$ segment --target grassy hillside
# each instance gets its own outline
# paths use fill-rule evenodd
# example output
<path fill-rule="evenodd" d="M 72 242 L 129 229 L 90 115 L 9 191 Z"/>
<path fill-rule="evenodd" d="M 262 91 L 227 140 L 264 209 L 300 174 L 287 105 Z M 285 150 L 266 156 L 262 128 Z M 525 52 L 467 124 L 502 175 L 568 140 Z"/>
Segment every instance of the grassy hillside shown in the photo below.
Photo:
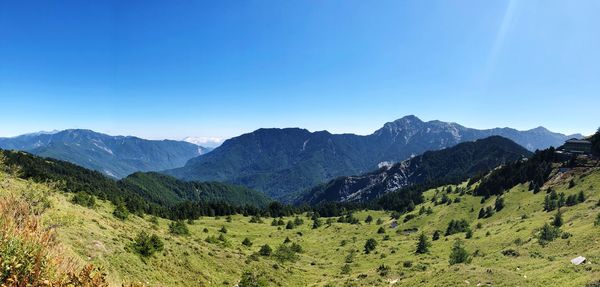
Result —
<path fill-rule="evenodd" d="M 188 183 L 155 173 L 137 173 L 121 181 L 116 181 L 98 172 L 87 169 L 68 162 L 49 158 L 43 158 L 24 152 L 0 150 L 0 163 L 8 169 L 19 178 L 31 180 L 40 183 L 51 183 L 59 189 L 73 193 L 77 193 L 86 199 L 90 195 L 116 203 L 123 203 L 128 211 L 138 214 L 144 213 L 158 215 L 168 218 L 181 218 L 191 214 L 230 214 L 233 209 L 240 214 L 244 210 L 248 212 L 264 206 L 268 203 L 269 199 L 259 192 L 233 185 L 218 183 L 206 183 L 198 182 Z"/>
<path fill-rule="evenodd" d="M 74 257 L 80 266 L 90 262 L 105 269 L 110 284 L 118 286 L 123 282 L 142 282 L 149 286 L 235 286 L 246 271 L 265 281 L 266 286 L 479 286 L 582 286 L 600 278 L 600 249 L 598 243 L 600 227 L 594 225 L 600 209 L 597 205 L 600 198 L 600 170 L 587 168 L 553 176 L 538 194 L 529 193 L 526 185 L 518 185 L 503 195 L 505 208 L 486 218 L 478 219 L 479 209 L 494 205 L 494 196 L 482 203 L 481 198 L 462 193 L 467 185 L 452 186 L 452 192 L 443 196 L 449 190 L 445 187 L 427 191 L 424 205 L 417 205 L 413 213 L 399 217 L 399 227 L 391 228 L 392 219 L 387 211 L 364 211 L 353 213 L 361 224 L 339 223 L 335 217 L 330 225 L 324 217 L 320 228 L 312 229 L 313 220 L 305 216 L 301 225 L 291 229 L 271 225 L 272 219 L 263 218 L 264 223 L 250 223 L 251 218 L 240 215 L 220 218 L 204 217 L 187 225 L 190 235 L 175 235 L 170 232 L 170 220 L 131 216 L 125 221 L 118 220 L 111 214 L 114 208 L 111 203 L 97 199 L 95 207 L 89 208 L 71 203 L 71 194 L 61 192 L 47 186 L 16 178 L 0 172 L 0 195 L 17 194 L 25 196 L 44 190 L 50 207 L 42 213 L 43 225 L 56 229 L 57 239 L 66 250 L 63 254 Z M 569 196 L 583 191 L 586 197 L 584 202 L 561 209 L 564 222 L 561 230 L 572 235 L 565 239 L 559 238 L 543 246 L 538 243 L 537 232 L 546 223 L 550 223 L 556 212 L 543 211 L 546 190 L 550 187 Z M 276 255 L 266 256 L 256 255 L 262 245 L 267 244 L 274 250 L 287 238 L 303 248 L 296 261 L 281 261 Z M 135 253 L 132 244 L 141 231 L 157 235 L 164 244 L 164 249 L 147 258 Z M 466 249 L 471 255 L 471 263 L 449 265 L 448 258 L 456 238 L 462 239 Z M 472 231 L 472 238 L 465 240 L 466 232 L 444 236 L 449 220 L 465 219 Z M 416 240 L 422 231 L 432 244 L 427 254 L 415 255 Z M 363 250 L 369 237 L 378 241 L 375 250 L 367 255 Z M 568 261 L 580 255 L 587 257 L 589 262 L 577 267 Z M 440 240 L 432 241 L 431 237 L 435 230 L 441 230 Z M 241 243 L 246 237 L 253 243 L 250 247 Z M 371 224 L 364 223 L 369 214 L 374 219 Z M 285 223 L 295 218 L 282 218 Z M 224 226 L 228 233 L 220 232 Z M 574 186 L 568 187 L 572 178 Z M 435 196 L 437 205 L 431 201 Z"/>

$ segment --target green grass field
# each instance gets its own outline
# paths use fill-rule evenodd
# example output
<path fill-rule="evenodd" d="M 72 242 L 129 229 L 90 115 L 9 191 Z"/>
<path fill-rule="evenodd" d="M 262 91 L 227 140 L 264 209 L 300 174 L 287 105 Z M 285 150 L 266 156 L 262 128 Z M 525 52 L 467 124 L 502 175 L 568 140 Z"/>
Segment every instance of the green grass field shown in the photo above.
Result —
<path fill-rule="evenodd" d="M 245 270 L 267 279 L 268 286 L 582 286 L 594 280 L 600 280 L 600 227 L 593 225 L 600 210 L 597 206 L 600 195 L 600 171 L 578 171 L 554 177 L 545 187 L 552 186 L 559 192 L 576 195 L 582 189 L 588 198 L 585 202 L 574 206 L 562 208 L 564 223 L 561 229 L 573 235 L 566 239 L 559 238 L 545 246 L 539 245 L 536 235 L 538 229 L 551 220 L 555 213 L 542 211 L 545 191 L 535 194 L 528 192 L 526 186 L 517 186 L 504 195 L 506 207 L 489 218 L 477 219 L 480 208 L 494 204 L 494 197 L 481 204 L 481 198 L 466 194 L 460 197 L 460 202 L 435 206 L 430 200 L 437 191 L 431 190 L 425 193 L 425 207 L 431 207 L 433 213 L 418 215 L 421 204 L 414 210 L 415 218 L 404 223 L 405 214 L 398 220 L 399 226 L 391 229 L 392 219 L 389 212 L 377 211 L 363 211 L 353 214 L 362 221 L 360 225 L 333 222 L 329 227 L 323 218 L 323 226 L 312 230 L 312 220 L 303 214 L 304 224 L 291 230 L 271 225 L 271 218 L 263 218 L 264 223 L 250 223 L 250 218 L 239 215 L 232 216 L 230 223 L 225 217 L 217 218 L 203 217 L 189 225 L 190 236 L 176 236 L 169 233 L 169 220 L 159 219 L 158 224 L 152 223 L 149 216 L 143 218 L 133 215 L 123 222 L 111 215 L 114 208 L 109 202 L 99 201 L 93 209 L 70 203 L 72 195 L 56 191 L 47 186 L 18 179 L 0 172 L 0 186 L 2 194 L 47 194 L 52 205 L 43 215 L 44 225 L 55 227 L 66 256 L 74 257 L 79 264 L 92 263 L 105 269 L 111 285 L 119 286 L 124 282 L 140 282 L 148 286 L 236 286 Z M 303 251 L 296 262 L 279 262 L 274 257 L 253 256 L 264 243 L 276 249 L 287 237 L 302 246 Z M 134 238 L 142 231 L 158 235 L 164 241 L 164 250 L 146 258 L 134 253 L 130 247 Z M 451 247 L 456 238 L 461 238 L 472 255 L 472 262 L 465 264 L 449 265 L 448 261 Z M 444 233 L 450 219 L 466 219 L 474 233 L 472 239 L 465 239 L 465 232 L 445 237 Z M 426 234 L 432 244 L 428 254 L 415 255 L 416 238 L 422 231 Z M 204 240 L 209 236 L 219 236 L 221 227 L 227 228 L 226 242 L 209 243 Z M 373 253 L 365 254 L 362 249 L 368 238 L 375 238 L 379 244 Z M 587 263 L 576 266 L 569 261 L 579 255 L 587 257 Z M 443 234 L 438 241 L 431 241 L 434 230 L 440 230 Z M 390 266 L 387 274 L 381 275 L 377 268 L 382 265 Z M 501 252 L 510 249 L 516 251 L 519 256 L 506 256 Z M 251 247 L 243 246 L 242 241 L 247 237 L 254 243 Z M 572 177 L 577 185 L 569 190 L 566 184 Z M 369 214 L 375 219 L 370 225 L 363 221 Z M 342 266 L 349 264 L 349 272 L 342 273 Z M 350 263 L 345 263 L 352 250 L 354 255 Z M 460 194 L 452 193 L 449 197 L 455 199 Z M 378 218 L 384 220 L 381 225 L 375 224 Z M 376 232 L 384 226 L 385 234 Z M 415 227 L 417 232 L 404 232 Z"/>

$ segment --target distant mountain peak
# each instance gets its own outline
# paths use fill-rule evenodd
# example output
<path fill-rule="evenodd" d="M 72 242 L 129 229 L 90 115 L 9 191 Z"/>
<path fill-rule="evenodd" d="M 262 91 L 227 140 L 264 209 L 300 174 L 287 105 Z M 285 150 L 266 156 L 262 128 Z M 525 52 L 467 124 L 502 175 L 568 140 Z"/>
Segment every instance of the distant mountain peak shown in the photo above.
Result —
<path fill-rule="evenodd" d="M 537 127 L 530 130 L 530 131 L 534 132 L 547 133 L 551 133 L 551 131 L 550 131 L 544 127 L 543 126 L 539 126 Z"/>
<path fill-rule="evenodd" d="M 407 115 L 401 118 L 396 120 L 395 122 L 422 122 L 422 120 L 416 116 L 414 115 Z"/>
<path fill-rule="evenodd" d="M 561 134 L 530 131 L 520 131 L 508 128 L 502 129 L 476 129 L 465 127 L 457 123 L 434 120 L 425 122 L 414 115 L 408 115 L 387 123 L 371 135 L 333 134 L 324 131 L 314 132 L 298 128 L 276 129 L 260 129 L 228 140 L 210 153 L 191 159 L 184 167 L 164 172 L 186 180 L 215 180 L 240 184 L 263 191 L 275 198 L 282 199 L 295 192 L 301 191 L 336 177 L 360 173 L 375 169 L 381 162 L 400 162 L 422 153 L 451 147 L 462 142 L 469 142 L 496 135 L 508 138 L 531 151 L 548 147 L 562 145 L 567 137 Z"/>
<path fill-rule="evenodd" d="M 87 168 L 99 171 L 112 177 L 123 177 L 135 171 L 156 171 L 179 167 L 183 166 L 189 160 L 197 156 L 207 153 L 208 149 L 185 142 L 162 140 L 147 140 L 136 137 L 122 136 L 113 136 L 86 129 L 68 129 L 49 133 L 40 133 L 24 135 L 10 138 L 0 138 L 0 148 L 26 151 L 37 155 L 59 159 L 71 162 Z"/>
<path fill-rule="evenodd" d="M 387 135 L 393 137 L 394 139 L 402 133 L 406 133 L 411 134 L 410 130 L 411 131 L 415 130 L 417 127 L 421 126 L 424 122 L 417 117 L 413 115 L 408 115 L 403 117 L 392 122 L 388 122 L 384 124 L 382 128 L 374 132 L 374 134 L 379 136 L 383 135 Z M 410 134 L 405 136 L 410 138 Z M 409 138 L 405 138 L 406 141 Z"/>
<path fill-rule="evenodd" d="M 414 115 L 408 115 L 391 122 L 389 122 L 383 125 L 386 126 L 403 126 L 415 124 L 420 124 L 424 122 L 419 118 Z"/>
<path fill-rule="evenodd" d="M 14 137 L 25 136 L 33 136 L 46 135 L 50 135 L 55 134 L 61 132 L 58 130 L 54 130 L 50 131 L 41 131 L 30 133 L 25 134 L 17 136 Z"/>

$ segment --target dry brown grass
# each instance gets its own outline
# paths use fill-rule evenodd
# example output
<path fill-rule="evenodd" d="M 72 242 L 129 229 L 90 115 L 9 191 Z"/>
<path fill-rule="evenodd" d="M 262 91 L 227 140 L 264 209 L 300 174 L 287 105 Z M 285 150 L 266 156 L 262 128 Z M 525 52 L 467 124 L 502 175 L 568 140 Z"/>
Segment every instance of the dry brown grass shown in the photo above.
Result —
<path fill-rule="evenodd" d="M 0 197 L 0 287 L 41 286 L 107 286 L 104 272 L 90 265 L 80 268 L 75 261 L 62 255 L 62 251 L 56 240 L 54 229 L 43 227 L 40 220 L 39 199 L 34 200 L 10 194 Z"/>

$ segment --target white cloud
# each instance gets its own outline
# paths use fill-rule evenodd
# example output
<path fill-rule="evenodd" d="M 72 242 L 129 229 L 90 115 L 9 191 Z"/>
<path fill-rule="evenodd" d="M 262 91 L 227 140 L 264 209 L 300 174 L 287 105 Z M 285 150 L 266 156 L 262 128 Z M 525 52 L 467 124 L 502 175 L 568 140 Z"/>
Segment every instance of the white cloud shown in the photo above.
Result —
<path fill-rule="evenodd" d="M 226 139 L 227 138 L 213 137 L 187 137 L 182 140 L 184 141 L 202 146 L 207 147 L 216 147 L 222 144 Z"/>

